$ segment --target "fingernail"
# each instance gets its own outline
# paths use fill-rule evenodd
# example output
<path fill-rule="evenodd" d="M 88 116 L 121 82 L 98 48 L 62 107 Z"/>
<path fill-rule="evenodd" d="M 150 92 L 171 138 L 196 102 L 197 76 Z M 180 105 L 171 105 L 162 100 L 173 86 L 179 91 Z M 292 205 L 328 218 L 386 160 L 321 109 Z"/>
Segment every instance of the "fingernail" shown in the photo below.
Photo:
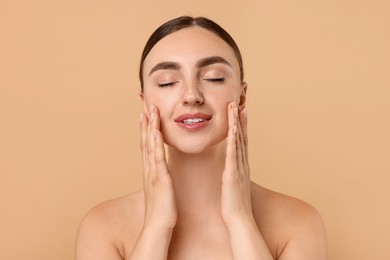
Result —
<path fill-rule="evenodd" d="M 233 109 L 234 115 L 237 119 L 238 113 L 238 109 L 236 107 Z"/>
<path fill-rule="evenodd" d="M 247 110 L 245 107 L 243 110 L 243 114 L 246 119 L 247 117 Z"/>

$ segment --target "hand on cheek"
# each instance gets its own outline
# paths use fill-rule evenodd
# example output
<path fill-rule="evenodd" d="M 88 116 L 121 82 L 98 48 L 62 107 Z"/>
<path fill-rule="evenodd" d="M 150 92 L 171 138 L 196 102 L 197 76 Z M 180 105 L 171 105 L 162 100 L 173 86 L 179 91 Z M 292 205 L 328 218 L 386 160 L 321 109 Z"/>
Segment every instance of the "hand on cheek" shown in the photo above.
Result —
<path fill-rule="evenodd" d="M 146 209 L 144 227 L 147 225 L 155 227 L 169 228 L 173 228 L 176 223 L 177 215 L 172 179 L 168 169 L 165 157 L 164 144 L 162 135 L 160 131 L 160 119 L 159 112 L 157 107 L 152 107 L 148 115 L 142 114 L 140 119 L 141 129 L 141 146 L 144 168 L 144 179 L 145 207 Z"/>
<path fill-rule="evenodd" d="M 227 146 L 225 162 L 225 167 L 222 178 L 222 192 L 221 211 L 224 222 L 227 226 L 232 225 L 240 221 L 253 221 L 253 217 L 251 204 L 250 181 L 250 173 L 248 161 L 247 117 L 245 109 L 239 112 L 236 104 L 233 102 L 228 105 L 228 121 L 229 127 L 227 141 Z"/>

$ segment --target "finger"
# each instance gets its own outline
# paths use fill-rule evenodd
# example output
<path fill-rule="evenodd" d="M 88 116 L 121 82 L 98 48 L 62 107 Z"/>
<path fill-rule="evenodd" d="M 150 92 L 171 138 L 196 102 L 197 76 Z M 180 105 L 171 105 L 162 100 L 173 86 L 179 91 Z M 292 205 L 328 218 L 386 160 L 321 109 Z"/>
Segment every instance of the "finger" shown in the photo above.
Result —
<path fill-rule="evenodd" d="M 240 144 L 241 151 L 243 158 L 244 160 L 246 155 L 245 146 L 245 139 L 243 127 L 242 115 L 241 111 L 237 114 L 238 120 L 238 132 Z"/>
<path fill-rule="evenodd" d="M 248 160 L 248 141 L 247 124 L 247 112 L 245 107 L 240 113 L 240 123 L 242 131 L 243 141 L 243 142 L 245 149 L 245 155 L 246 163 Z"/>
<path fill-rule="evenodd" d="M 153 124 L 153 133 L 155 148 L 154 158 L 156 166 L 156 173 L 159 174 L 164 174 L 168 173 L 166 161 L 165 156 L 164 144 L 162 135 L 160 130 L 160 117 L 158 107 L 155 107 L 155 111 L 154 109 L 155 116 Z"/>
<path fill-rule="evenodd" d="M 234 115 L 234 111 L 233 111 L 235 106 L 235 102 L 231 102 L 230 104 L 229 102 L 228 109 L 228 121 L 229 129 L 232 129 L 235 124 L 236 126 L 236 119 Z"/>
<path fill-rule="evenodd" d="M 147 156 L 146 154 L 147 159 L 147 163 L 149 171 L 148 170 L 149 177 L 154 177 L 156 172 L 154 154 L 155 147 L 154 140 L 154 133 L 153 135 L 156 117 L 154 106 L 153 108 L 152 106 L 148 127 L 147 138 Z"/>
<path fill-rule="evenodd" d="M 245 171 L 243 162 L 245 154 L 244 155 L 244 151 L 243 140 L 242 131 L 239 119 L 238 109 L 236 106 L 233 111 L 234 111 L 234 115 L 236 119 L 237 129 L 236 139 L 237 161 L 237 166 L 239 173 L 243 173 Z"/>
<path fill-rule="evenodd" d="M 154 113 L 155 119 L 153 123 L 153 129 L 159 130 L 160 128 L 160 118 L 159 111 L 158 107 L 154 107 Z"/>
<path fill-rule="evenodd" d="M 147 155 L 146 157 L 147 151 L 147 139 L 148 123 L 149 125 L 148 119 L 144 113 L 141 113 L 140 118 L 140 123 L 141 141 L 141 145 L 140 143 L 141 149 L 142 157 L 144 165 L 144 170 L 146 173 L 149 169 L 148 170 Z"/>
<path fill-rule="evenodd" d="M 140 116 L 140 135 L 141 133 L 140 147 L 143 155 L 144 157 L 144 153 L 146 150 L 146 146 L 147 128 L 148 120 L 144 113 L 141 113 Z"/>
<path fill-rule="evenodd" d="M 241 172 L 245 174 L 249 177 L 250 171 L 249 173 L 248 153 L 248 146 L 247 127 L 247 120 L 246 113 L 245 109 L 242 111 L 240 111 L 239 116 L 240 120 L 239 121 L 239 127 L 241 148 L 242 158 L 242 165 Z"/>
<path fill-rule="evenodd" d="M 160 131 L 158 130 L 154 130 L 155 148 L 155 161 L 157 174 L 160 175 L 168 174 L 168 170 L 165 155 L 164 144 L 162 135 Z"/>
<path fill-rule="evenodd" d="M 237 127 L 235 123 L 235 118 L 233 109 L 233 105 L 231 102 L 228 107 L 228 119 L 229 125 L 227 141 L 227 146 L 225 162 L 225 170 L 228 172 L 236 171 L 237 169 L 237 160 L 236 141 Z"/>

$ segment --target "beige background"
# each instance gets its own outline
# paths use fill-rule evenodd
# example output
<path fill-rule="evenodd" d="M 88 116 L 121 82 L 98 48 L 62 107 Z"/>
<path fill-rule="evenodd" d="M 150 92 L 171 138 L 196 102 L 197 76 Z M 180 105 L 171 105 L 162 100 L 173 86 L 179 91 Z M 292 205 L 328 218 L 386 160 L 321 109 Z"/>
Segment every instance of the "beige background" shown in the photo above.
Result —
<path fill-rule="evenodd" d="M 243 53 L 249 92 L 250 148 L 253 179 L 266 187 L 298 197 L 314 205 L 321 213 L 326 223 L 329 242 L 329 259 L 340 260 L 390 259 L 390 188 L 390 79 L 390 29 L 388 1 L 349 1 L 345 0 L 321 1 L 304 0 L 290 1 L 209 1 L 149 1 L 45 0 L 30 1 L 0 0 L 0 7 L 0 229 L 0 260 L 72 259 L 77 227 L 85 211 L 102 201 L 141 189 L 141 165 L 138 146 L 139 140 L 138 119 L 141 108 L 137 75 L 138 63 L 143 44 L 155 27 L 168 19 L 184 14 L 205 15 L 222 24 L 236 39 Z"/>

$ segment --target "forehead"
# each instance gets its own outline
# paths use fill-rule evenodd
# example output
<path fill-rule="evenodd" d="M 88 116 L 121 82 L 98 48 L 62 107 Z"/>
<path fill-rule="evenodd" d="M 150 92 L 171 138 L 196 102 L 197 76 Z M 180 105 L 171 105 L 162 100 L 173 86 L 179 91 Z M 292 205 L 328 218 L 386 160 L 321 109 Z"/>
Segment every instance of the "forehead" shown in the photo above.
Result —
<path fill-rule="evenodd" d="M 196 27 L 185 28 L 170 34 L 160 40 L 151 50 L 144 62 L 144 70 L 146 74 L 156 63 L 167 61 L 177 62 L 184 65 L 189 64 L 195 64 L 200 59 L 213 56 L 220 56 L 227 60 L 232 65 L 234 70 L 239 71 L 239 67 L 237 59 L 233 50 L 227 43 L 214 33 L 203 28 L 195 26 Z"/>

